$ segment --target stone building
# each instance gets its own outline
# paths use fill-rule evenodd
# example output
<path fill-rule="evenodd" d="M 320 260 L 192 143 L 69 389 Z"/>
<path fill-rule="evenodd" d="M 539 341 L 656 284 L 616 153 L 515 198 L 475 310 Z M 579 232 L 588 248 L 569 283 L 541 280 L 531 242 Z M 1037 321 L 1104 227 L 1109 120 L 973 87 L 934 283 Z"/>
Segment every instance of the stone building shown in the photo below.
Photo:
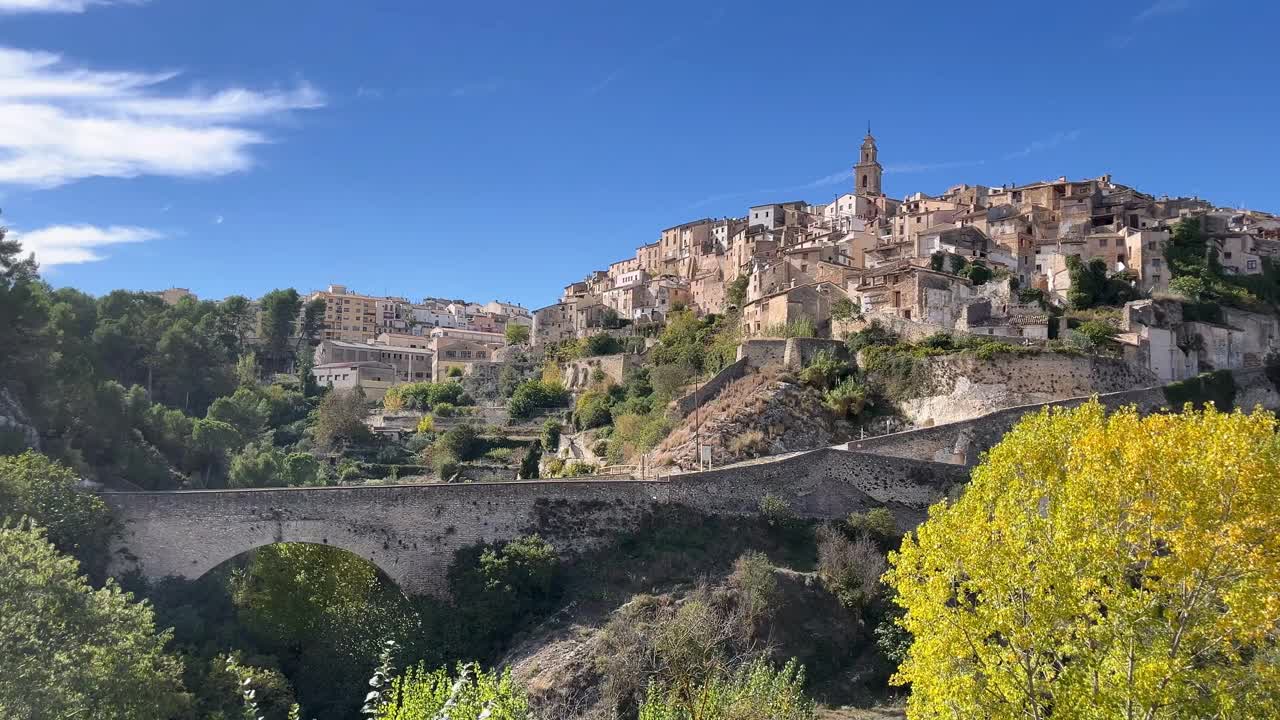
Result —
<path fill-rule="evenodd" d="M 318 364 L 312 368 L 312 375 L 317 385 L 337 390 L 349 390 L 358 387 L 362 388 L 368 401 L 372 403 L 380 402 L 387 389 L 396 383 L 396 371 L 390 364 L 374 361 L 361 361 L 357 362 L 341 362 Z"/>
<path fill-rule="evenodd" d="M 426 345 L 422 338 L 414 338 L 423 345 L 413 347 L 392 345 L 385 342 L 366 343 L 332 340 L 321 340 L 315 351 L 315 362 L 317 366 L 339 363 L 375 362 L 393 368 L 396 379 L 406 382 L 430 380 L 432 376 L 433 358 L 434 354 Z"/>
<path fill-rule="evenodd" d="M 760 335 L 773 329 L 803 320 L 811 321 L 820 336 L 829 333 L 832 304 L 840 298 L 848 297 L 843 289 L 831 283 L 821 282 L 784 289 L 749 302 L 743 306 L 741 316 L 741 327 L 745 335 Z"/>

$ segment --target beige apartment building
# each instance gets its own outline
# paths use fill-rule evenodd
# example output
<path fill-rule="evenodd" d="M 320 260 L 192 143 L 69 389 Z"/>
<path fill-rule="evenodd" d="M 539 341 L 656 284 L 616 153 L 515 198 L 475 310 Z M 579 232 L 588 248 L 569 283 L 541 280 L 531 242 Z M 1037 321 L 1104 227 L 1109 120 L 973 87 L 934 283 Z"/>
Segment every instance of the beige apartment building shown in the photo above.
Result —
<path fill-rule="evenodd" d="M 379 303 L 386 299 L 362 295 L 349 290 L 344 285 L 330 285 L 326 290 L 313 292 L 307 300 L 323 299 L 325 303 L 324 323 L 321 335 L 321 340 L 339 340 L 351 342 L 363 342 L 379 333 L 382 329 Z"/>

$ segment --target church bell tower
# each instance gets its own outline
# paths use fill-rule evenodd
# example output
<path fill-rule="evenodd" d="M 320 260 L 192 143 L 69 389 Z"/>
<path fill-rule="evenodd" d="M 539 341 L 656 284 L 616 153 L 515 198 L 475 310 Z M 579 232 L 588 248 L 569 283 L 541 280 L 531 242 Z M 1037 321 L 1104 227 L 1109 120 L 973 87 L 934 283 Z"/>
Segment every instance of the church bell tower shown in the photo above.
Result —
<path fill-rule="evenodd" d="M 882 196 L 882 177 L 883 169 L 877 158 L 878 151 L 875 140 L 871 133 L 870 123 L 868 123 L 867 133 L 861 146 L 860 155 L 860 161 L 854 166 L 855 193 L 859 195 L 872 196 Z"/>

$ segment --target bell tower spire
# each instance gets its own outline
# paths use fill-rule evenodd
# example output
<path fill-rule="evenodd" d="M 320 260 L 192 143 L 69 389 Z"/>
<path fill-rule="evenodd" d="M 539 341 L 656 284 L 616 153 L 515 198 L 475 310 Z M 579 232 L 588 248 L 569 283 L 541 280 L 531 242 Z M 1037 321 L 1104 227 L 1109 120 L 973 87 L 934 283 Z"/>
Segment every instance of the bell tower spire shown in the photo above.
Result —
<path fill-rule="evenodd" d="M 854 166 L 855 188 L 855 193 L 859 195 L 872 196 L 880 196 L 882 192 L 882 177 L 883 169 L 878 160 L 878 151 L 875 139 L 871 133 L 870 121 L 868 121 L 867 133 L 860 148 L 860 161 Z"/>

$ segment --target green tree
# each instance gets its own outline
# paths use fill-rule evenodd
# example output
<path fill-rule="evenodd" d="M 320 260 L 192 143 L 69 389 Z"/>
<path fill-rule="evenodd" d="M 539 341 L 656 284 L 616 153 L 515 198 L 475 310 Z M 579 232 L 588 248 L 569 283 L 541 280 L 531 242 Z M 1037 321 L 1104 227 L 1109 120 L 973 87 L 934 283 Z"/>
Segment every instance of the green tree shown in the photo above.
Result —
<path fill-rule="evenodd" d="M 229 349 L 233 357 L 238 357 L 247 351 L 247 339 L 254 331 L 257 321 L 256 313 L 250 300 L 242 295 L 233 295 L 220 302 L 217 324 L 217 331 L 223 345 Z"/>
<path fill-rule="evenodd" d="M 256 355 L 252 353 L 247 353 L 240 356 L 236 364 L 235 372 L 238 386 L 252 388 L 257 386 L 259 375 L 259 370 Z"/>
<path fill-rule="evenodd" d="M 147 720 L 175 715 L 188 704 L 181 683 L 182 663 L 164 651 L 170 633 L 156 633 L 151 607 L 135 602 L 112 582 L 95 591 L 81 576 L 75 559 L 59 554 L 39 530 L 24 522 L 16 526 L 0 525 L 0 717 L 16 720 L 38 720 L 44 718 L 93 718 L 97 720 Z"/>
<path fill-rule="evenodd" d="M 21 455 L 0 458 L 0 521 L 14 521 L 24 516 L 34 519 L 44 530 L 49 540 L 61 551 L 75 556 L 96 576 L 105 570 L 107 540 L 111 526 L 110 511 L 98 496 L 77 489 L 78 477 L 71 469 L 37 452 L 28 451 Z"/>
<path fill-rule="evenodd" d="M 262 651 L 276 655 L 286 675 L 293 681 L 300 703 L 316 716 L 353 717 L 365 696 L 364 676 L 388 638 L 402 645 L 411 644 L 416 636 L 417 616 L 407 598 L 380 575 L 373 565 L 354 554 L 329 546 L 299 543 L 281 543 L 257 549 L 244 572 L 233 576 L 231 591 L 237 617 Z"/>
<path fill-rule="evenodd" d="M 265 355 L 273 362 L 272 370 L 280 370 L 292 347 L 290 343 L 299 329 L 299 317 L 303 309 L 303 301 L 295 289 L 289 288 L 273 290 L 263 296 L 260 302 L 259 336 Z"/>
<path fill-rule="evenodd" d="M 748 276 L 744 274 L 727 284 L 726 289 L 726 299 L 728 304 L 739 308 L 744 305 L 746 300 L 749 281 Z"/>
<path fill-rule="evenodd" d="M 898 621 L 914 638 L 894 682 L 911 684 L 908 717 L 1055 718 L 1268 718 L 1280 716 L 1280 536 L 1273 531 L 1280 521 L 1280 444 L 1276 416 L 1266 412 L 1224 414 L 1212 409 L 1141 416 L 1131 407 L 1109 415 L 1096 400 L 1074 409 L 1047 410 L 1027 416 L 985 456 L 959 500 L 934 505 L 926 522 L 904 540 L 886 576 L 906 614 Z"/>
<path fill-rule="evenodd" d="M 317 445 L 325 449 L 335 449 L 349 444 L 367 441 L 371 435 L 365 421 L 368 411 L 366 397 L 361 386 L 347 390 L 334 390 L 326 394 L 320 403 L 314 428 L 314 438 Z"/>
<path fill-rule="evenodd" d="M 318 340 L 323 327 L 326 304 L 324 298 L 315 298 L 302 304 L 299 326 L 299 336 L 294 348 L 295 354 L 300 354 L 302 347 L 312 341 Z"/>
<path fill-rule="evenodd" d="M 854 320 L 862 316 L 860 304 L 851 299 L 843 296 L 836 299 L 832 304 L 830 312 L 832 319 L 843 322 Z"/>
<path fill-rule="evenodd" d="M 194 464 L 200 475 L 200 486 L 210 487 L 214 480 L 223 476 L 227 469 L 230 453 L 244 443 L 243 437 L 235 427 L 228 423 L 210 418 L 202 418 L 192 421 L 191 446 Z"/>
<path fill-rule="evenodd" d="M 504 544 L 478 545 L 458 551 L 448 571 L 449 586 L 457 613 L 478 633 L 475 648 L 494 649 L 517 627 L 527 620 L 551 609 L 560 592 L 560 563 L 554 547 L 537 535 L 529 535 Z"/>
<path fill-rule="evenodd" d="M 514 323 L 508 323 L 504 331 L 504 336 L 508 345 L 522 345 L 528 343 L 530 336 L 530 329 L 528 326 Z"/>

